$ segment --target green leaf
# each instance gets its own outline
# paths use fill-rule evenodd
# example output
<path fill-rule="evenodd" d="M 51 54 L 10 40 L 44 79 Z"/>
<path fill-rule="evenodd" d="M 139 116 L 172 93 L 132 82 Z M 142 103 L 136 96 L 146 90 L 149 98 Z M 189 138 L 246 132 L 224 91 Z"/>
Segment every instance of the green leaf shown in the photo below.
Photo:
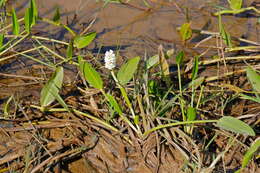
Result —
<path fill-rule="evenodd" d="M 20 29 L 19 23 L 17 17 L 14 7 L 12 10 L 12 31 L 14 35 L 19 35 Z"/>
<path fill-rule="evenodd" d="M 4 105 L 3 110 L 5 119 L 6 118 L 10 118 L 9 115 L 10 108 L 10 104 L 13 99 L 13 95 L 11 95 L 8 99 Z"/>
<path fill-rule="evenodd" d="M 50 92 L 55 99 L 68 111 L 70 112 L 70 109 L 69 108 L 62 98 L 59 94 L 60 93 L 56 92 L 57 90 L 51 90 L 50 91 Z M 54 82 L 54 81 L 49 82 L 52 83 L 50 85 L 56 86 Z M 58 92 L 59 90 L 58 88 Z"/>
<path fill-rule="evenodd" d="M 180 29 L 180 34 L 183 42 L 184 41 L 185 41 L 189 39 L 189 37 L 190 39 L 192 35 L 192 31 L 190 27 L 190 23 L 186 23 L 182 24 L 182 25 Z"/>
<path fill-rule="evenodd" d="M 196 80 L 195 79 L 197 76 L 198 72 L 199 60 L 198 61 L 199 57 L 200 56 L 195 56 L 194 61 L 194 63 L 192 71 L 192 80 Z"/>
<path fill-rule="evenodd" d="M 255 102 L 260 103 L 260 98 L 256 97 L 248 96 L 249 95 L 240 94 L 240 95 L 242 99 L 250 100 Z"/>
<path fill-rule="evenodd" d="M 78 48 L 80 49 L 85 47 L 89 45 L 94 39 L 96 36 L 96 32 L 93 32 L 89 33 L 85 35 L 81 36 L 79 35 L 74 38 L 74 45 Z"/>
<path fill-rule="evenodd" d="M 221 128 L 225 130 L 231 131 L 235 133 L 246 134 L 246 135 L 255 136 L 255 133 L 253 129 L 248 125 L 242 121 L 233 117 L 229 116 L 225 116 L 218 120 L 218 121 L 216 125 Z"/>
<path fill-rule="evenodd" d="M 192 86 L 195 91 L 204 81 L 205 79 L 205 77 L 200 77 L 196 79 L 191 81 L 188 85 L 188 88 L 192 88 Z"/>
<path fill-rule="evenodd" d="M 219 15 L 218 18 L 219 24 L 219 28 L 220 34 L 225 43 L 228 47 L 232 47 L 231 37 L 229 33 L 226 31 L 224 26 L 222 22 L 221 15 Z"/>
<path fill-rule="evenodd" d="M 25 26 L 25 30 L 28 32 L 26 33 L 30 33 L 32 22 L 32 17 L 33 17 L 31 13 L 31 8 L 27 8 L 25 14 L 24 18 Z"/>
<path fill-rule="evenodd" d="M 153 67 L 154 66 L 159 64 L 159 55 L 155 55 L 151 57 L 146 61 L 146 70 L 147 70 Z"/>
<path fill-rule="evenodd" d="M 52 17 L 53 22 L 58 23 L 60 23 L 60 13 L 59 8 L 56 8 L 55 15 L 54 13 L 53 19 Z"/>
<path fill-rule="evenodd" d="M 130 59 L 124 64 L 122 66 L 118 72 L 117 74 L 117 78 L 120 84 L 123 85 L 127 84 L 132 78 L 134 74 L 137 69 L 140 59 L 141 58 L 137 56 L 137 57 Z"/>
<path fill-rule="evenodd" d="M 4 41 L 4 34 L 2 32 L 0 35 L 0 50 L 3 45 Z"/>
<path fill-rule="evenodd" d="M 108 100 L 108 101 L 115 111 L 120 115 L 122 115 L 122 109 L 121 108 L 113 96 L 109 94 L 106 94 L 106 96 Z"/>
<path fill-rule="evenodd" d="M 188 107 L 187 112 L 187 121 L 192 121 L 196 119 L 196 109 L 192 107 Z"/>
<path fill-rule="evenodd" d="M 31 13 L 30 11 L 30 16 L 32 16 L 31 26 L 35 25 L 38 18 L 38 11 L 35 0 L 31 0 L 30 3 L 30 9 Z"/>
<path fill-rule="evenodd" d="M 233 10 L 240 10 L 242 7 L 243 0 L 229 0 L 230 8 Z"/>
<path fill-rule="evenodd" d="M 74 49 L 73 45 L 73 41 L 71 40 L 67 48 L 66 53 L 67 60 L 71 60 L 73 55 L 73 47 Z"/>
<path fill-rule="evenodd" d="M 260 75 L 255 72 L 251 67 L 247 67 L 246 71 L 247 73 L 247 77 L 249 80 L 254 90 L 260 93 Z"/>
<path fill-rule="evenodd" d="M 245 168 L 249 162 L 252 158 L 255 153 L 259 150 L 260 146 L 260 138 L 258 138 L 250 147 L 247 151 L 243 158 L 242 165 L 241 169 Z"/>
<path fill-rule="evenodd" d="M 182 51 L 178 52 L 178 53 L 176 57 L 176 63 L 177 65 L 181 65 L 182 62 L 184 58 L 184 53 L 185 52 Z"/>
<path fill-rule="evenodd" d="M 0 0 L 0 7 L 3 7 L 5 5 L 6 1 L 7 0 Z"/>
<path fill-rule="evenodd" d="M 57 67 L 53 75 L 52 76 L 45 85 L 41 91 L 41 95 L 40 100 L 41 107 L 45 107 L 49 105 L 54 101 L 55 101 L 55 98 L 58 94 L 60 89 L 61 89 L 63 81 L 63 67 Z"/>
<path fill-rule="evenodd" d="M 79 61 L 80 70 L 84 76 L 84 77 L 88 83 L 94 87 L 94 88 L 99 89 L 103 89 L 103 81 L 100 75 L 91 65 L 92 64 L 90 64 L 82 59 L 82 57 L 78 57 Z"/>

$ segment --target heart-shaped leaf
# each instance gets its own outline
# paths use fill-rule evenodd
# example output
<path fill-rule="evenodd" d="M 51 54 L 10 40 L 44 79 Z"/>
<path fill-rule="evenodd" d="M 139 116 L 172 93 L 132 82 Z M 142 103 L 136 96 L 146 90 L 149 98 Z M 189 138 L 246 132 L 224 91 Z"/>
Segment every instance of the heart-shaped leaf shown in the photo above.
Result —
<path fill-rule="evenodd" d="M 63 68 L 61 67 L 57 67 L 56 70 L 52 76 L 45 85 L 41 91 L 41 95 L 40 100 L 41 107 L 45 107 L 51 104 L 55 99 L 55 95 L 58 95 L 60 89 L 61 89 L 63 81 Z"/>
<path fill-rule="evenodd" d="M 99 73 L 93 68 L 91 64 L 90 64 L 84 60 L 79 55 L 78 60 L 80 68 L 80 70 L 84 76 L 84 77 L 88 83 L 94 87 L 94 88 L 99 89 L 103 89 L 103 81 Z"/>
<path fill-rule="evenodd" d="M 117 74 L 117 78 L 120 84 L 123 85 L 127 84 L 132 78 L 134 74 L 137 69 L 140 59 L 140 57 L 137 57 L 133 58 L 129 60 L 124 64 L 122 66 L 118 72 Z"/>
<path fill-rule="evenodd" d="M 93 41 L 96 36 L 96 32 L 92 32 L 90 33 L 89 33 L 85 35 L 79 35 L 74 38 L 74 45 L 78 48 L 80 49 L 85 47 L 87 46 Z"/>
<path fill-rule="evenodd" d="M 226 116 L 222 117 L 222 118 L 218 120 L 217 125 L 219 127 L 225 130 L 231 131 L 237 133 L 244 134 L 252 136 L 255 136 L 255 133 L 253 129 L 248 125 L 242 121 L 233 117 L 229 116 Z"/>

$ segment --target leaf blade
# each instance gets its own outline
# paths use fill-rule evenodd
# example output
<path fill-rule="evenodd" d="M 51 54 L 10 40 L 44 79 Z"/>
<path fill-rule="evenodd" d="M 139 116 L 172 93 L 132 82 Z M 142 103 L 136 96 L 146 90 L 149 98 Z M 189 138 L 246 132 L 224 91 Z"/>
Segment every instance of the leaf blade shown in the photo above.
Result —
<path fill-rule="evenodd" d="M 121 67 L 117 74 L 117 78 L 120 84 L 123 85 L 127 84 L 133 77 L 133 76 L 137 69 L 140 59 L 140 58 L 138 55 L 137 57 L 130 59 L 124 64 Z"/>
<path fill-rule="evenodd" d="M 40 101 L 41 107 L 45 107 L 49 105 L 54 101 L 55 101 L 55 96 L 53 95 L 58 94 L 58 93 L 62 86 L 63 80 L 63 76 L 64 76 L 63 72 L 63 68 L 61 67 L 57 67 L 51 78 L 48 81 L 43 88 L 42 87 Z"/>
<path fill-rule="evenodd" d="M 96 32 L 93 32 L 89 33 L 85 35 L 81 36 L 79 35 L 74 38 L 74 45 L 78 48 L 80 49 L 85 47 L 89 45 L 95 38 L 96 36 Z"/>
<path fill-rule="evenodd" d="M 225 130 L 231 131 L 237 133 L 244 134 L 252 136 L 255 136 L 255 133 L 253 129 L 248 125 L 242 121 L 233 117 L 229 116 L 225 116 L 218 120 L 218 121 L 216 125 L 221 128 Z"/>
<path fill-rule="evenodd" d="M 94 87 L 94 88 L 99 89 L 103 89 L 103 81 L 99 73 L 93 68 L 91 64 L 90 64 L 84 60 L 83 61 L 82 57 L 77 58 L 79 59 L 80 70 L 84 76 L 84 77 L 88 83 Z"/>

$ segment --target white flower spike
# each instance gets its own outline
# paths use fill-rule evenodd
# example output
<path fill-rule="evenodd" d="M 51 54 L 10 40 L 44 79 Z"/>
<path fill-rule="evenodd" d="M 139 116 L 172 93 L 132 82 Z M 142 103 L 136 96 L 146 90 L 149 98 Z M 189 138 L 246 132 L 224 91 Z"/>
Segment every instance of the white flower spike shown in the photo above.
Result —
<path fill-rule="evenodd" d="M 108 70 L 113 70 L 111 69 L 115 68 L 116 64 L 116 57 L 113 51 L 114 50 L 108 50 L 110 51 L 106 51 L 105 56 L 105 68 L 110 69 Z"/>

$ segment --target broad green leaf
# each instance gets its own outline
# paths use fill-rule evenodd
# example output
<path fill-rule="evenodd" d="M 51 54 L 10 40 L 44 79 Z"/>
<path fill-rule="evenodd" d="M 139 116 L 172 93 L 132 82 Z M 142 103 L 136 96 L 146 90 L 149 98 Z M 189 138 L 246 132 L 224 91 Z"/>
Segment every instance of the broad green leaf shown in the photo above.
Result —
<path fill-rule="evenodd" d="M 192 121 L 196 119 L 196 109 L 192 107 L 188 107 L 187 112 L 187 121 Z"/>
<path fill-rule="evenodd" d="M 80 49 L 85 47 L 89 45 L 94 39 L 96 36 L 96 32 L 93 32 L 89 33 L 85 35 L 81 36 L 79 35 L 74 38 L 74 45 L 78 48 Z"/>
<path fill-rule="evenodd" d="M 260 93 L 260 75 L 255 72 L 251 67 L 247 67 L 246 71 L 247 73 L 247 77 L 249 80 L 254 90 Z"/>
<path fill-rule="evenodd" d="M 153 67 L 154 66 L 159 64 L 159 55 L 155 55 L 151 57 L 146 61 L 146 68 L 147 70 Z"/>
<path fill-rule="evenodd" d="M 258 138 L 250 147 L 247 151 L 243 158 L 242 164 L 242 168 L 241 169 L 245 168 L 249 162 L 252 158 L 255 153 L 259 150 L 260 146 L 260 138 Z"/>
<path fill-rule="evenodd" d="M 79 58 L 78 57 L 79 61 L 80 70 L 84 76 L 84 77 L 88 83 L 94 87 L 94 88 L 99 89 L 103 89 L 103 81 L 100 75 L 89 63 L 85 61 L 80 57 Z"/>
<path fill-rule="evenodd" d="M 17 17 L 14 7 L 12 10 L 12 31 L 14 35 L 19 35 L 20 29 L 19 23 Z"/>
<path fill-rule="evenodd" d="M 73 41 L 70 41 L 70 42 L 67 48 L 66 53 L 67 60 L 71 60 L 73 55 Z"/>
<path fill-rule="evenodd" d="M 178 52 L 178 53 L 176 57 L 176 63 L 177 65 L 181 65 L 182 62 L 184 58 L 184 53 L 185 52 L 182 51 Z"/>
<path fill-rule="evenodd" d="M 192 31 L 190 27 L 190 23 L 186 23 L 182 24 L 182 25 L 180 29 L 180 34 L 183 42 L 184 41 L 185 41 L 189 39 L 189 37 L 190 39 L 192 35 Z"/>
<path fill-rule="evenodd" d="M 197 76 L 198 72 L 199 60 L 198 61 L 199 57 L 200 56 L 195 56 L 194 61 L 194 63 L 192 71 L 192 80 L 195 80 Z"/>
<path fill-rule="evenodd" d="M 120 84 L 123 85 L 127 84 L 132 78 L 134 74 L 137 69 L 140 59 L 140 57 L 136 57 L 131 59 L 130 59 L 124 64 L 122 66 L 118 72 L 117 74 L 117 78 Z"/>
<path fill-rule="evenodd" d="M 57 67 L 53 75 L 52 76 L 45 85 L 41 91 L 41 95 L 40 99 L 41 107 L 45 107 L 51 104 L 55 99 L 55 98 L 58 94 L 60 89 L 61 89 L 63 81 L 63 67 Z"/>
<path fill-rule="evenodd" d="M 0 49 L 3 45 L 4 41 L 4 34 L 2 32 L 0 35 Z"/>
<path fill-rule="evenodd" d="M 53 19 L 52 17 L 53 22 L 58 23 L 60 23 L 60 13 L 59 8 L 56 8 L 55 15 L 54 13 Z"/>
<path fill-rule="evenodd" d="M 109 94 L 106 94 L 106 96 L 108 100 L 108 101 L 115 111 L 120 115 L 122 115 L 122 109 L 121 108 L 113 96 Z"/>
<path fill-rule="evenodd" d="M 233 10 L 240 10 L 242 7 L 243 0 L 229 0 L 230 8 Z"/>
<path fill-rule="evenodd" d="M 246 134 L 246 135 L 255 136 L 255 133 L 253 129 L 248 125 L 242 121 L 233 117 L 229 116 L 225 116 L 218 120 L 218 121 L 216 125 L 221 128 L 225 130 L 231 131 L 235 133 Z"/>

